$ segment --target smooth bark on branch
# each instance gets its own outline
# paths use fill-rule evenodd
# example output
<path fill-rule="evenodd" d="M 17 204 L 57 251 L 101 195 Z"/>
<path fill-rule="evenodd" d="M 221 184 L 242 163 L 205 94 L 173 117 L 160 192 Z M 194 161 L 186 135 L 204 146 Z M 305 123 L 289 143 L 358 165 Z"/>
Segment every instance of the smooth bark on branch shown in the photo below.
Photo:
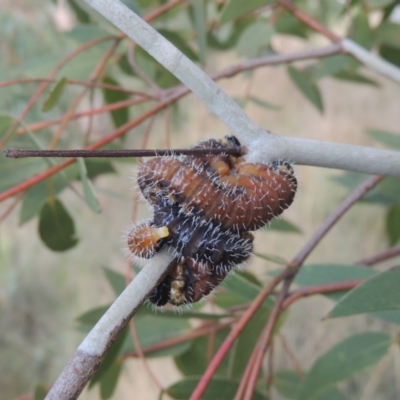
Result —
<path fill-rule="evenodd" d="M 65 400 L 76 399 L 98 368 L 101 360 L 117 337 L 120 331 L 124 328 L 136 311 L 145 300 L 149 294 L 162 278 L 168 266 L 172 259 L 172 255 L 166 250 L 162 250 L 156 256 L 149 260 L 147 264 L 131 282 L 92 329 L 75 352 L 71 359 L 57 379 L 47 395 L 46 400 Z"/>

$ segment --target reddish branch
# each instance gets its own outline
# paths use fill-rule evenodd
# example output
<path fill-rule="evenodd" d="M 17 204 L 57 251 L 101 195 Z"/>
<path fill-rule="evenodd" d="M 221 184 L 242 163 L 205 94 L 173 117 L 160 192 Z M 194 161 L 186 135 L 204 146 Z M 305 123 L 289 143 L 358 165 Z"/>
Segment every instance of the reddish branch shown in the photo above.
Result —
<path fill-rule="evenodd" d="M 226 322 L 217 324 L 213 323 L 204 325 L 198 328 L 194 329 L 187 333 L 182 335 L 171 338 L 147 347 L 142 349 L 143 354 L 150 354 L 185 342 L 190 341 L 199 337 L 207 335 L 225 329 L 233 324 L 237 320 L 236 318 Z M 138 357 L 139 356 L 138 352 L 134 351 L 133 352 L 127 353 L 122 356 L 122 358 Z"/>
<path fill-rule="evenodd" d="M 135 119 L 128 122 L 104 138 L 95 142 L 91 145 L 86 147 L 86 149 L 98 149 L 113 141 L 152 116 L 189 93 L 189 89 L 181 85 L 176 87 L 165 92 L 165 96 L 159 103 L 148 110 Z M 44 180 L 65 168 L 75 162 L 75 159 L 71 159 L 52 167 L 45 171 L 34 176 L 19 184 L 0 194 L 0 202 Z M 282 56 L 285 62 L 294 61 L 298 59 L 312 58 L 329 55 L 339 51 L 339 47 L 331 48 L 328 52 L 324 49 L 313 50 Z M 278 63 L 274 55 L 272 64 L 267 56 L 262 63 L 259 58 L 250 62 L 241 63 L 234 67 L 236 74 L 250 69 Z M 232 71 L 228 68 L 225 72 L 226 75 L 219 73 L 212 77 L 216 79 L 232 76 Z"/>
<path fill-rule="evenodd" d="M 375 255 L 363 259 L 356 262 L 355 264 L 358 265 L 362 265 L 371 266 L 381 262 L 392 258 L 400 255 L 400 245 L 398 245 Z"/>
<path fill-rule="evenodd" d="M 220 364 L 231 348 L 234 342 L 264 301 L 281 281 L 291 274 L 290 269 L 285 269 L 270 282 L 265 287 L 254 300 L 245 312 L 240 318 L 237 323 L 216 353 L 199 382 L 196 388 L 192 394 L 189 400 L 196 400 L 200 399 Z"/>
<path fill-rule="evenodd" d="M 295 268 L 299 268 L 311 252 L 328 232 L 352 205 L 353 205 L 368 192 L 374 188 L 384 177 L 375 175 L 369 177 L 350 194 L 327 219 L 308 242 L 294 259 L 290 262 L 289 266 Z"/>
<path fill-rule="evenodd" d="M 358 280 L 355 280 L 319 285 L 305 287 L 297 290 L 288 295 L 282 304 L 282 308 L 283 310 L 289 307 L 293 303 L 301 298 L 317 294 L 332 293 L 351 290 L 363 282 L 365 281 L 362 279 Z"/>
<path fill-rule="evenodd" d="M 38 100 L 41 95 L 50 83 L 47 80 L 46 82 L 42 82 L 31 97 L 24 109 L 20 114 L 18 118 L 16 118 L 10 127 L 5 134 L 3 138 L 0 142 L 0 149 L 4 147 L 14 131 L 18 126 L 21 122 L 27 115 L 30 110 Z M 98 44 L 103 42 L 115 39 L 116 37 L 111 35 L 92 40 L 84 44 L 61 60 L 51 72 L 48 77 L 48 79 L 54 79 L 58 72 L 70 61 L 74 58 L 81 53 Z M 125 35 L 121 34 L 117 37 L 122 37 Z"/>
<path fill-rule="evenodd" d="M 289 0 L 279 0 L 278 3 L 284 8 L 297 18 L 297 19 L 301 21 L 312 29 L 320 33 L 334 42 L 338 42 L 342 39 L 328 29 L 322 24 L 309 15 L 304 12 L 293 4 L 293 2 Z"/>

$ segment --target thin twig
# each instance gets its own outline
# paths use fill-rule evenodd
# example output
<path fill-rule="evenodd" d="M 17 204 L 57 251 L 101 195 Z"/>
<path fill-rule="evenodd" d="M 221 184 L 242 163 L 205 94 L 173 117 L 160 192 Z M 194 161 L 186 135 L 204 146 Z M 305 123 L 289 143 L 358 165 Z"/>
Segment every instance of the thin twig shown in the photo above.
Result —
<path fill-rule="evenodd" d="M 303 372 L 299 362 L 290 347 L 284 335 L 280 332 L 278 335 L 284 349 L 288 355 L 299 378 L 303 379 L 304 377 L 304 372 Z"/>
<path fill-rule="evenodd" d="M 301 298 L 317 294 L 327 293 L 331 293 L 350 290 L 361 284 L 365 280 L 361 279 L 360 280 L 356 280 L 341 282 L 332 283 L 320 285 L 310 286 L 299 289 L 290 294 L 285 300 L 282 305 L 282 309 L 286 309 L 293 303 Z"/>
<path fill-rule="evenodd" d="M 134 90 L 111 84 L 104 83 L 100 82 L 96 82 L 84 81 L 72 79 L 66 79 L 66 82 L 71 85 L 75 85 L 86 86 L 96 88 L 103 89 L 125 93 L 132 95 L 143 96 L 141 97 L 151 98 L 155 99 L 155 97 L 148 93 L 143 91 Z M 0 88 L 11 86 L 19 84 L 34 83 L 52 83 L 57 82 L 57 79 L 51 78 L 19 78 L 17 79 L 13 79 L 0 82 Z"/>
<path fill-rule="evenodd" d="M 84 87 L 74 100 L 62 118 L 61 122 L 54 134 L 50 144 L 50 148 L 53 149 L 55 148 L 60 138 L 76 109 L 79 105 L 88 91 L 90 87 Z M 90 77 L 90 81 L 96 81 L 104 69 L 107 63 L 114 53 L 120 43 L 121 39 L 117 37 L 113 42 L 96 66 Z"/>
<path fill-rule="evenodd" d="M 362 265 L 371 266 L 381 262 L 392 258 L 400 255 L 400 245 L 398 245 L 377 254 L 360 260 L 355 263 L 357 265 Z"/>
<path fill-rule="evenodd" d="M 16 158 L 41 157 L 68 158 L 72 157 L 95 158 L 111 158 L 134 157 L 174 156 L 175 155 L 196 155 L 198 156 L 212 154 L 230 154 L 238 156 L 243 155 L 245 152 L 243 148 L 217 148 L 207 149 L 203 148 L 183 149 L 124 149 L 102 150 L 78 150 L 47 150 L 25 149 L 19 149 L 12 148 L 4 150 L 5 157 Z"/>
<path fill-rule="evenodd" d="M 341 38 L 329 30 L 322 24 L 309 15 L 304 12 L 293 4 L 292 0 L 279 0 L 278 3 L 298 19 L 315 31 L 320 33 L 324 36 L 330 39 L 331 41 L 336 42 L 341 40 Z"/>
<path fill-rule="evenodd" d="M 190 398 L 190 400 L 199 400 L 207 387 L 215 372 L 226 355 L 241 332 L 245 327 L 266 298 L 281 281 L 291 273 L 291 270 L 285 269 L 270 282 L 263 289 L 254 300 L 245 312 L 240 318 L 236 326 L 232 330 L 218 350 L 209 364 L 206 370 L 195 389 Z"/>
<path fill-rule="evenodd" d="M 13 122 L 5 134 L 0 142 L 0 149 L 4 147 L 14 131 L 26 116 L 30 110 L 36 103 L 41 94 L 42 94 L 49 84 L 49 82 L 42 82 L 33 94 L 29 100 L 23 111 L 20 114 Z M 87 42 L 71 53 L 67 55 L 64 59 L 60 61 L 47 77 L 50 79 L 54 79 L 54 78 L 62 67 L 63 67 L 70 61 L 78 55 L 92 47 L 105 41 L 113 40 L 117 37 L 112 35 L 94 39 L 88 42 Z"/>
<path fill-rule="evenodd" d="M 196 338 L 208 335 L 212 332 L 216 332 L 227 328 L 237 321 L 237 317 L 233 319 L 224 323 L 201 326 L 185 334 L 171 338 L 142 349 L 144 354 L 150 354 L 173 346 L 179 344 L 196 339 Z M 135 351 L 133 351 L 122 355 L 122 358 L 138 357 L 138 353 Z"/>
<path fill-rule="evenodd" d="M 372 176 L 368 178 L 351 193 L 337 208 L 328 218 L 303 248 L 295 258 L 291 261 L 289 265 L 296 268 L 303 264 L 304 261 L 311 252 L 328 232 L 352 205 L 378 184 L 383 178 L 382 176 Z"/>
<path fill-rule="evenodd" d="M 276 300 L 266 325 L 261 335 L 258 343 L 254 350 L 255 358 L 252 367 L 252 371 L 249 378 L 244 396 L 244 400 L 251 400 L 253 396 L 259 373 L 262 365 L 262 361 L 265 354 L 270 345 L 275 326 L 282 311 L 282 304 L 289 290 L 293 277 L 293 275 L 285 278 L 283 286 Z"/>
<path fill-rule="evenodd" d="M 141 97 L 143 98 L 125 100 L 109 104 L 81 112 L 76 113 L 71 115 L 70 120 L 78 119 L 79 118 L 92 116 L 97 114 L 104 113 L 125 108 L 133 105 L 140 104 L 153 100 L 150 98 Z M 33 123 L 25 127 L 21 127 L 16 130 L 17 134 L 22 134 L 28 131 L 32 132 L 40 130 L 57 124 L 62 121 L 62 117 L 49 120 Z"/>

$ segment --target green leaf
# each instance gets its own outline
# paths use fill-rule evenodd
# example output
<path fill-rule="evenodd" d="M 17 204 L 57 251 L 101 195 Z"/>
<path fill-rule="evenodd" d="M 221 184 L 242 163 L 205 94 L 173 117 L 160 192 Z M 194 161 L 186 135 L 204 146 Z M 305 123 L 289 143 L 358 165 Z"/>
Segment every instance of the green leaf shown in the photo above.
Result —
<path fill-rule="evenodd" d="M 111 162 L 107 160 L 99 159 L 86 159 L 85 162 L 86 165 L 88 178 L 92 180 L 101 175 L 106 174 L 116 173 L 116 171 Z"/>
<path fill-rule="evenodd" d="M 328 317 L 333 318 L 379 311 L 400 310 L 400 266 L 389 270 L 369 279 L 349 292 L 340 300 L 329 314 Z"/>
<path fill-rule="evenodd" d="M 241 377 L 247 365 L 247 363 L 255 347 L 260 335 L 265 327 L 266 321 L 268 321 L 271 309 L 266 307 L 261 307 L 255 314 L 250 321 L 242 331 L 233 348 L 230 352 L 230 363 L 229 378 L 240 380 Z"/>
<path fill-rule="evenodd" d="M 289 75 L 294 83 L 307 99 L 316 107 L 317 107 L 320 112 L 323 112 L 323 105 L 321 96 L 318 88 L 314 82 L 303 72 L 297 69 L 292 66 L 288 66 L 288 71 Z"/>
<path fill-rule="evenodd" d="M 381 56 L 391 63 L 399 67 L 400 67 L 400 50 L 396 47 L 385 45 L 381 45 L 379 51 Z"/>
<path fill-rule="evenodd" d="M 303 38 L 307 38 L 307 34 L 309 29 L 306 24 L 303 23 L 297 18 L 287 12 L 283 12 L 283 13 L 276 22 L 275 27 L 276 32 L 283 34 L 292 35 L 297 36 Z"/>
<path fill-rule="evenodd" d="M 365 332 L 367 333 L 358 334 L 344 340 L 334 346 L 323 355 L 318 358 L 306 376 L 300 387 L 296 400 L 312 400 L 316 399 L 324 392 L 339 382 L 376 363 L 386 354 L 391 343 L 391 339 L 389 335 L 377 332 Z"/>
<path fill-rule="evenodd" d="M 366 5 L 370 7 L 371 8 L 383 8 L 388 6 L 394 3 L 396 1 L 394 0 L 364 0 Z"/>
<path fill-rule="evenodd" d="M 353 40 L 362 46 L 367 49 L 371 49 L 372 45 L 372 37 L 371 30 L 369 24 L 368 14 L 364 13 L 358 13 L 353 20 L 353 32 L 352 36 Z"/>
<path fill-rule="evenodd" d="M 173 31 L 165 29 L 159 29 L 158 32 L 162 35 L 169 41 L 173 44 L 184 54 L 193 61 L 197 61 L 199 60 L 198 56 L 194 50 L 190 47 L 189 42 L 187 39 L 182 37 L 182 35 L 175 31 Z"/>
<path fill-rule="evenodd" d="M 248 96 L 247 99 L 252 102 L 261 107 L 267 109 L 276 110 L 280 110 L 282 107 L 265 101 L 261 99 L 254 96 Z"/>
<path fill-rule="evenodd" d="M 120 361 L 116 360 L 104 374 L 101 378 L 100 385 L 100 396 L 102 400 L 105 400 L 111 398 L 116 388 L 123 364 Z"/>
<path fill-rule="evenodd" d="M 79 6 L 75 0 L 66 0 L 68 1 L 68 3 L 75 14 L 79 22 L 84 23 L 88 23 L 90 22 L 90 18 L 88 14 Z"/>
<path fill-rule="evenodd" d="M 145 349 L 157 343 L 180 336 L 187 333 L 190 328 L 190 325 L 187 319 L 183 319 L 176 315 L 175 318 L 171 317 L 167 318 L 162 318 L 161 315 L 157 315 L 146 313 L 139 314 L 141 315 L 136 314 L 135 318 L 137 334 L 142 348 Z M 148 354 L 148 357 L 158 357 L 175 356 L 181 354 L 189 349 L 192 343 L 188 341 L 167 348 L 155 351 Z M 124 346 L 123 352 L 125 353 L 135 350 L 134 344 L 130 342 L 128 346 Z"/>
<path fill-rule="evenodd" d="M 267 261 L 270 261 L 274 263 L 286 266 L 288 263 L 289 262 L 285 259 L 279 256 L 267 254 L 257 253 L 259 252 L 254 252 L 254 255 Z"/>
<path fill-rule="evenodd" d="M 376 275 L 378 272 L 370 268 L 364 266 L 348 265 L 322 264 L 320 265 L 306 265 L 301 268 L 294 281 L 298 286 L 309 286 L 320 285 L 338 282 L 342 282 L 361 279 L 367 279 Z M 324 294 L 332 300 L 339 300 L 346 292 L 338 292 L 336 293 Z"/>
<path fill-rule="evenodd" d="M 225 6 L 222 11 L 221 16 L 220 23 L 221 25 L 227 22 L 235 19 L 249 13 L 259 7 L 272 2 L 272 0 L 249 0 L 245 1 L 241 0 L 230 0 Z"/>
<path fill-rule="evenodd" d="M 111 305 L 112 304 L 108 304 L 108 305 L 96 307 L 82 314 L 75 319 L 81 324 L 86 325 L 90 327 L 94 326 L 108 309 Z"/>
<path fill-rule="evenodd" d="M 334 78 L 355 83 L 364 84 L 368 84 L 373 86 L 378 87 L 380 86 L 378 82 L 372 79 L 368 78 L 361 74 L 355 71 L 340 71 L 334 74 Z"/>
<path fill-rule="evenodd" d="M 282 232 L 291 233 L 302 233 L 301 229 L 297 226 L 289 221 L 281 218 L 275 218 L 268 224 L 267 229 L 270 230 L 274 230 Z"/>
<path fill-rule="evenodd" d="M 209 341 L 209 336 L 203 336 L 193 340 L 189 349 L 174 358 L 175 363 L 178 369 L 186 376 L 199 375 L 203 374 L 209 363 L 208 351 Z M 213 345 L 214 349 L 218 349 L 221 345 L 230 331 L 230 327 L 216 332 Z M 229 369 L 229 358 L 225 357 L 218 369 L 218 375 L 227 376 Z M 192 361 L 196 359 L 196 362 Z"/>
<path fill-rule="evenodd" d="M 78 170 L 76 165 L 72 165 L 61 172 L 56 174 L 48 179 L 38 183 L 30 188 L 25 194 L 20 212 L 20 224 L 24 224 L 38 214 L 50 196 L 57 196 L 67 187 L 68 181 L 73 180 L 78 178 Z"/>
<path fill-rule="evenodd" d="M 393 133 L 385 131 L 379 130 L 371 129 L 367 131 L 368 135 L 375 140 L 389 147 L 400 150 L 400 133 Z"/>
<path fill-rule="evenodd" d="M 377 318 L 394 324 L 400 325 L 400 311 L 382 311 L 378 312 L 370 313 L 369 316 L 373 318 Z"/>
<path fill-rule="evenodd" d="M 115 126 L 117 128 L 121 126 L 126 123 L 129 119 L 129 108 L 124 107 L 116 110 L 111 111 L 110 113 Z M 103 92 L 105 100 L 108 104 L 110 104 L 117 102 L 123 101 L 129 99 L 129 94 L 124 92 L 116 91 L 109 89 L 104 89 Z M 119 86 L 117 81 L 108 76 L 103 79 L 103 83 Z"/>
<path fill-rule="evenodd" d="M 65 32 L 64 34 L 67 38 L 75 41 L 81 44 L 93 40 L 110 35 L 110 33 L 103 29 L 98 26 L 91 24 L 83 24 L 75 27 L 69 31 Z"/>
<path fill-rule="evenodd" d="M 257 21 L 246 28 L 241 35 L 238 41 L 236 49 L 239 55 L 248 58 L 253 58 L 259 56 L 263 50 L 267 49 L 272 38 L 274 33 L 274 29 L 272 27 L 261 21 Z"/>
<path fill-rule="evenodd" d="M 113 290 L 116 296 L 119 296 L 126 287 L 126 279 L 124 275 L 113 270 L 108 268 L 104 268 L 103 270 L 107 279 Z"/>
<path fill-rule="evenodd" d="M 57 199 L 53 199 L 48 201 L 43 207 L 40 214 L 39 227 L 39 236 L 47 247 L 54 251 L 65 251 L 75 246 L 79 242 L 76 238 L 75 230 L 73 221 L 61 202 Z"/>
<path fill-rule="evenodd" d="M 376 40 L 382 44 L 395 48 L 400 49 L 400 24 L 396 23 L 387 22 L 383 22 L 376 30 Z"/>
<path fill-rule="evenodd" d="M 206 11 L 207 13 L 206 7 L 205 0 L 189 0 L 189 4 L 191 5 L 191 10 L 193 15 L 194 21 L 194 26 L 196 33 L 196 37 L 198 45 L 199 51 L 199 56 L 200 62 L 204 65 L 206 60 L 207 40 L 207 24 Z"/>
<path fill-rule="evenodd" d="M 51 180 L 47 180 L 40 182 L 29 189 L 26 193 L 23 200 L 22 205 L 20 212 L 20 224 L 23 224 L 27 222 L 38 214 L 48 199 L 50 194 L 57 195 L 66 187 L 66 182 L 62 179 L 57 175 L 51 178 Z"/>
<path fill-rule="evenodd" d="M 273 383 L 277 391 L 284 397 L 290 399 L 295 399 L 300 385 L 301 383 L 301 379 L 295 371 L 283 370 L 276 373 L 274 377 Z"/>
<path fill-rule="evenodd" d="M 239 382 L 232 381 L 221 377 L 213 377 L 201 398 L 203 400 L 231 400 L 234 398 L 239 386 Z M 188 377 L 172 385 L 166 389 L 166 393 L 172 398 L 178 400 L 184 400 L 189 399 L 196 386 L 199 381 L 200 377 Z M 252 397 L 253 400 L 266 400 L 269 398 L 257 391 L 255 391 Z"/>
<path fill-rule="evenodd" d="M 47 99 L 46 100 L 43 105 L 42 110 L 43 112 L 47 112 L 53 109 L 57 104 L 62 95 L 67 84 L 67 78 L 63 77 L 58 81 L 50 92 Z"/>
<path fill-rule="evenodd" d="M 226 278 L 219 288 L 214 297 L 214 303 L 218 306 L 224 309 L 237 305 L 242 304 L 248 303 L 256 297 L 260 291 L 260 287 L 252 282 L 246 277 L 237 273 Z"/>
<path fill-rule="evenodd" d="M 393 205 L 388 211 L 386 217 L 386 232 L 389 239 L 389 242 L 391 246 L 392 246 L 400 240 L 400 203 Z"/>
<path fill-rule="evenodd" d="M 93 387 L 96 383 L 100 382 L 101 398 L 104 399 L 108 399 L 112 394 L 115 388 L 121 370 L 122 364 L 118 357 L 122 352 L 123 345 L 126 340 L 130 340 L 129 333 L 129 328 L 127 325 L 120 333 L 117 338 L 108 351 L 99 368 L 90 381 L 89 388 Z"/>
<path fill-rule="evenodd" d="M 77 159 L 78 162 L 80 177 L 83 186 L 84 194 L 85 199 L 88 206 L 93 212 L 98 213 L 101 211 L 99 203 L 97 199 L 92 185 L 88 177 L 88 174 L 86 169 L 85 162 L 82 157 Z"/>
<path fill-rule="evenodd" d="M 275 387 L 280 394 L 285 397 L 289 399 L 296 399 L 297 393 L 302 381 L 295 371 L 282 370 L 277 373 L 274 377 L 274 383 Z M 328 390 L 315 398 L 317 400 L 348 400 L 347 396 L 346 396 L 340 391 L 335 387 Z"/>
<path fill-rule="evenodd" d="M 355 70 L 359 66 L 358 62 L 349 56 L 345 55 L 335 55 L 321 59 L 318 63 L 313 66 L 312 73 L 312 79 L 317 80 L 322 78 L 326 76 L 331 76 L 344 71 L 350 72 Z"/>
<path fill-rule="evenodd" d="M 35 387 L 34 391 L 33 400 L 44 400 L 47 395 L 48 391 L 48 389 L 46 385 L 42 383 L 38 383 Z"/>

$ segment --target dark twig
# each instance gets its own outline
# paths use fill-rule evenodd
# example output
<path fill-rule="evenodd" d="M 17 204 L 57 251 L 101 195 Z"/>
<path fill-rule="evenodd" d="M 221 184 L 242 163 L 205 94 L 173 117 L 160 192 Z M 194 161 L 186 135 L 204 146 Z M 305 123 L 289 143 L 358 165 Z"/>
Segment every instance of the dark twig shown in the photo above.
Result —
<path fill-rule="evenodd" d="M 196 155 L 198 156 L 212 154 L 220 154 L 222 153 L 240 156 L 244 154 L 244 150 L 241 146 L 240 148 L 218 148 L 206 149 L 202 148 L 194 149 L 132 149 L 110 150 L 87 150 L 83 149 L 71 150 L 48 150 L 22 149 L 10 148 L 3 151 L 6 157 L 16 158 L 37 157 L 55 157 L 74 158 L 78 157 L 89 158 L 111 158 L 134 157 L 174 156 L 175 155 Z"/>

